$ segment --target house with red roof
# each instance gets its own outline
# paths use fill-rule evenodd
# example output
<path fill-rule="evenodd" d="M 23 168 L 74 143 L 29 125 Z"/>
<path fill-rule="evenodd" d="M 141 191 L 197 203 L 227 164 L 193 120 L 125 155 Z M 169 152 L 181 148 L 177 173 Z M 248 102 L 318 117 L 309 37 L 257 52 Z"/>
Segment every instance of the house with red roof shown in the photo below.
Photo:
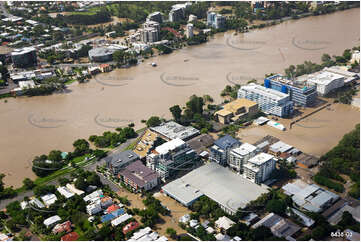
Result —
<path fill-rule="evenodd" d="M 110 206 L 106 209 L 107 214 L 109 214 L 121 208 L 116 204 L 114 204 Z"/>
<path fill-rule="evenodd" d="M 69 233 L 61 237 L 61 241 L 76 241 L 79 237 L 79 236 L 76 232 L 73 232 Z"/>
<path fill-rule="evenodd" d="M 139 223 L 135 221 L 136 222 L 131 222 L 123 227 L 123 233 L 126 234 L 129 232 L 133 231 L 134 230 L 139 227 Z"/>

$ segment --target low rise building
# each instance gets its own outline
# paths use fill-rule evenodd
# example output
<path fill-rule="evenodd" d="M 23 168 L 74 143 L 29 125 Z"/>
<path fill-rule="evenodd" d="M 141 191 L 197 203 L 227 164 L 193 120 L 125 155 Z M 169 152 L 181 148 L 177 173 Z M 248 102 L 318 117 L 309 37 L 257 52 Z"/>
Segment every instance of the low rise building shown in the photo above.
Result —
<path fill-rule="evenodd" d="M 291 221 L 287 219 L 283 218 L 276 214 L 272 213 L 270 213 L 258 222 L 252 226 L 253 230 L 261 226 L 264 226 L 269 228 L 274 235 L 280 238 L 284 238 L 288 240 L 295 240 L 295 239 L 291 237 L 302 228 Z"/>
<path fill-rule="evenodd" d="M 66 187 L 64 186 L 60 187 L 57 188 L 58 192 L 66 198 L 68 199 L 69 198 L 73 197 L 75 194 Z"/>
<path fill-rule="evenodd" d="M 308 211 L 317 213 L 323 211 L 329 207 L 339 199 L 340 197 L 334 193 L 323 189 L 320 187 L 314 184 L 309 185 L 301 181 L 297 180 L 296 182 L 287 184 L 282 187 L 286 195 L 291 195 L 294 203 L 301 208 Z"/>
<path fill-rule="evenodd" d="M 126 151 L 111 154 L 111 155 L 105 158 L 107 167 L 112 173 L 113 175 L 117 175 L 121 169 L 133 162 L 139 159 L 139 157 L 136 153 L 131 150 L 124 150 Z"/>
<path fill-rule="evenodd" d="M 46 206 L 49 206 L 53 204 L 57 201 L 57 198 L 55 194 L 47 194 L 41 197 L 41 198 Z"/>
<path fill-rule="evenodd" d="M 72 225 L 70 221 L 69 220 L 67 221 L 63 222 L 65 223 L 57 224 L 52 230 L 52 231 L 55 235 L 56 234 L 65 232 L 68 233 L 72 231 Z"/>
<path fill-rule="evenodd" d="M 183 140 L 186 141 L 198 135 L 199 135 L 199 130 L 196 129 L 190 126 L 187 127 L 179 124 L 173 121 L 169 121 L 169 122 L 161 124 L 161 125 L 155 127 L 151 127 L 150 130 L 154 132 L 160 136 L 162 138 L 168 141 L 178 138 Z"/>
<path fill-rule="evenodd" d="M 122 232 L 123 230 L 123 234 L 126 234 L 138 228 L 139 227 L 139 223 L 135 221 L 136 222 L 131 222 L 123 227 Z"/>
<path fill-rule="evenodd" d="M 86 206 L 86 210 L 89 215 L 93 215 L 98 213 L 102 211 L 102 207 L 101 207 L 100 203 L 93 203 L 91 204 L 90 204 Z"/>
<path fill-rule="evenodd" d="M 257 184 L 259 184 L 267 180 L 275 169 L 276 160 L 275 159 L 272 155 L 264 153 L 261 153 L 249 159 L 248 161 L 243 167 L 244 173 L 243 171 L 243 176 L 253 182 Z"/>
<path fill-rule="evenodd" d="M 256 102 L 248 100 L 248 99 L 241 98 L 233 101 L 224 105 L 222 109 L 218 111 L 214 114 L 217 118 L 218 122 L 222 123 L 223 124 L 227 124 L 238 120 L 244 118 L 249 117 L 256 114 L 258 111 L 258 105 Z"/>
<path fill-rule="evenodd" d="M 307 83 L 312 84 L 316 86 L 316 89 L 319 95 L 325 96 L 326 95 L 332 91 L 344 86 L 344 83 L 345 77 L 341 75 L 327 71 L 321 71 L 321 72 L 308 75 L 299 77 L 298 80 L 305 80 Z"/>
<path fill-rule="evenodd" d="M 152 189 L 158 185 L 158 173 L 153 170 L 143 165 L 141 161 L 139 160 L 138 160 L 134 162 L 125 167 L 122 171 L 119 172 L 119 177 L 121 177 L 124 183 L 132 187 L 134 191 L 147 191 Z"/>
<path fill-rule="evenodd" d="M 73 232 L 69 233 L 61 237 L 61 241 L 77 241 L 79 238 L 79 236 L 77 232 Z"/>
<path fill-rule="evenodd" d="M 225 216 L 222 217 L 218 218 L 219 219 L 215 221 L 216 230 L 217 228 L 218 230 L 218 231 L 222 232 L 226 233 L 225 232 L 235 224 L 236 224 L 236 223 L 227 217 Z"/>
<path fill-rule="evenodd" d="M 54 215 L 54 216 L 48 218 L 43 221 L 43 224 L 48 228 L 52 227 L 60 221 L 61 221 L 61 219 L 58 215 Z"/>
<path fill-rule="evenodd" d="M 224 165 L 228 164 L 229 162 L 229 152 L 234 148 L 238 147 L 242 144 L 239 140 L 235 139 L 229 135 L 227 135 L 222 137 L 215 141 L 213 146 L 210 149 L 210 160 L 219 164 Z"/>
<path fill-rule="evenodd" d="M 127 214 L 129 213 L 126 213 L 112 220 L 111 223 L 112 226 L 115 227 L 124 222 L 128 220 L 134 216 Z"/>

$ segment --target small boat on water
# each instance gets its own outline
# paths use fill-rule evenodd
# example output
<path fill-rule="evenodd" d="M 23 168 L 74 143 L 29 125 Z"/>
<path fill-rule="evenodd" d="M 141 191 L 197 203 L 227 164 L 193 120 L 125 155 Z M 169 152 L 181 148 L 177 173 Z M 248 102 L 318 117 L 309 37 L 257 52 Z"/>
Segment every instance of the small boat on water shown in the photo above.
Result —
<path fill-rule="evenodd" d="M 151 63 L 152 67 L 156 67 L 158 65 L 154 62 Z"/>
<path fill-rule="evenodd" d="M 184 59 L 184 62 L 188 62 L 190 60 L 188 59 Z"/>

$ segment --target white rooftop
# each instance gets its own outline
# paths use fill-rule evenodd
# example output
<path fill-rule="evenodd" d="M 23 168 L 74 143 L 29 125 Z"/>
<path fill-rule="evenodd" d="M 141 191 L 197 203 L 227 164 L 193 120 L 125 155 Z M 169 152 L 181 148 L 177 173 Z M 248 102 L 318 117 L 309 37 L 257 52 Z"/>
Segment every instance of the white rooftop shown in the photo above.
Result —
<path fill-rule="evenodd" d="M 241 146 L 236 148 L 231 151 L 234 152 L 240 155 L 244 156 L 250 153 L 255 151 L 257 148 L 257 147 L 251 144 L 247 143 L 243 143 Z"/>
<path fill-rule="evenodd" d="M 61 219 L 58 215 L 56 215 L 51 217 L 50 217 L 44 220 L 43 222 L 46 227 L 47 225 L 47 227 L 52 225 L 62 220 Z"/>
<path fill-rule="evenodd" d="M 247 162 L 257 165 L 261 165 L 270 160 L 274 158 L 274 156 L 266 153 L 261 153 L 255 156 L 248 160 L 250 161 Z"/>
<path fill-rule="evenodd" d="M 196 129 L 190 126 L 186 127 L 179 124 L 173 121 L 169 121 L 158 126 L 150 128 L 151 130 L 156 132 L 164 136 L 168 139 L 170 140 L 178 138 L 182 139 L 186 139 L 195 135 L 195 134 L 199 134 L 199 130 Z"/>
<path fill-rule="evenodd" d="M 275 152 L 286 152 L 294 147 L 292 146 L 287 144 L 281 141 L 279 141 L 270 146 L 270 149 Z"/>
<path fill-rule="evenodd" d="M 41 197 L 41 198 L 46 205 L 49 206 L 55 203 L 57 199 L 56 195 L 54 194 L 47 194 Z"/>
<path fill-rule="evenodd" d="M 218 219 L 215 223 L 218 228 L 223 228 L 221 229 L 227 230 L 235 224 L 235 222 L 228 218 L 229 217 L 224 216 L 219 218 Z"/>
<path fill-rule="evenodd" d="M 74 193 L 70 191 L 67 187 L 64 186 L 62 187 L 57 188 L 58 192 L 62 195 L 67 198 L 69 198 L 75 195 Z"/>
<path fill-rule="evenodd" d="M 111 221 L 112 226 L 116 226 L 126 221 L 131 218 L 132 218 L 132 215 L 130 215 L 127 213 L 124 214 Z"/>
<path fill-rule="evenodd" d="M 156 148 L 155 150 L 160 154 L 165 154 L 185 144 L 185 143 L 182 139 L 178 138 L 176 138 L 161 145 L 157 147 Z"/>
<path fill-rule="evenodd" d="M 168 190 L 176 191 L 177 192 L 171 195 L 177 199 L 181 200 L 189 196 L 189 189 L 176 189 L 181 183 L 190 185 L 191 187 L 199 189 L 201 193 L 202 193 L 230 211 L 236 212 L 239 207 L 244 208 L 246 204 L 258 198 L 261 194 L 269 192 L 266 185 L 258 185 L 234 173 L 227 168 L 221 166 L 215 162 L 211 162 L 194 170 L 182 177 L 168 184 L 162 188 L 168 187 Z"/>
<path fill-rule="evenodd" d="M 316 84 L 323 85 L 327 85 L 337 79 L 344 78 L 343 76 L 338 74 L 327 71 L 321 71 L 320 73 L 312 76 L 308 81 L 309 81 Z"/>
<path fill-rule="evenodd" d="M 260 85 L 258 85 L 254 83 L 251 83 L 247 85 L 241 87 L 241 90 L 246 90 L 252 92 L 257 93 L 263 96 L 267 96 L 268 97 L 277 100 L 281 100 L 289 96 L 289 94 L 287 94 L 274 90 L 273 89 L 264 87 Z"/>

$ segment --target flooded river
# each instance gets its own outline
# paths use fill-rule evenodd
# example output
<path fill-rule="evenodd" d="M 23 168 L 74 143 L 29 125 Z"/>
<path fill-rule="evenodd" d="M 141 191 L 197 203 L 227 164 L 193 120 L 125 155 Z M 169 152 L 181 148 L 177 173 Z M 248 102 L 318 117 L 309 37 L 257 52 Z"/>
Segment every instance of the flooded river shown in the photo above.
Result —
<path fill-rule="evenodd" d="M 206 44 L 182 49 L 171 54 L 147 60 L 139 66 L 128 69 L 119 69 L 109 73 L 100 75 L 86 84 L 75 84 L 69 87 L 69 93 L 40 97 L 8 99 L 7 103 L 0 101 L 0 158 L 1 172 L 6 174 L 5 182 L 9 185 L 19 186 L 25 177 L 35 178 L 30 168 L 33 156 L 47 153 L 52 149 L 71 150 L 73 141 L 78 138 L 87 138 L 93 134 L 100 134 L 105 131 L 134 122 L 137 127 L 141 127 L 140 121 L 154 115 L 170 118 L 169 107 L 175 104 L 183 105 L 191 94 L 208 94 L 220 102 L 220 93 L 226 84 L 244 83 L 253 78 L 262 79 L 266 73 L 281 72 L 291 64 L 299 64 L 306 60 L 320 62 L 320 56 L 325 53 L 341 55 L 344 49 L 359 45 L 360 16 L 358 8 L 328 15 L 288 21 L 278 25 L 244 34 L 234 35 L 230 32 L 217 35 Z M 158 67 L 152 67 L 149 62 L 157 62 Z"/>

